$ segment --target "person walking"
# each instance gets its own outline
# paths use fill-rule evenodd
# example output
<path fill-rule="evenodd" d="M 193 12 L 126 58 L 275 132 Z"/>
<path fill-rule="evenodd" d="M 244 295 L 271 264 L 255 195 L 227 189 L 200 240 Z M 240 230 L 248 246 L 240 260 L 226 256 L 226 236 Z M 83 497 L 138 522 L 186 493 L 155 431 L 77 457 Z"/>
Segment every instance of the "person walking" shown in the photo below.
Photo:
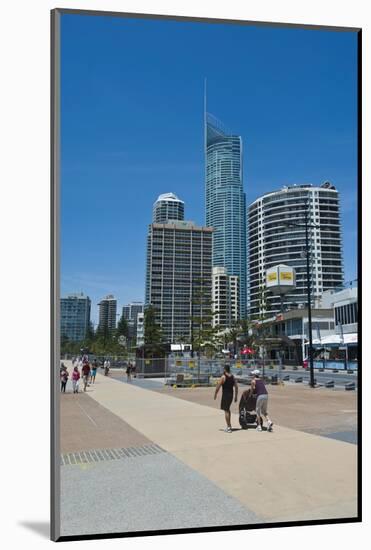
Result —
<path fill-rule="evenodd" d="M 73 370 L 72 375 L 73 393 L 78 393 L 79 387 L 80 373 L 78 369 L 77 365 L 76 365 Z"/>
<path fill-rule="evenodd" d="M 67 381 L 68 381 L 69 375 L 68 371 L 66 367 L 63 367 L 60 372 L 61 388 L 61 392 L 65 393 Z"/>
<path fill-rule="evenodd" d="M 127 364 L 126 372 L 127 378 L 127 382 L 131 382 L 131 372 L 132 368 L 130 363 Z"/>
<path fill-rule="evenodd" d="M 251 387 L 253 392 L 256 396 L 256 407 L 257 421 L 258 425 L 256 430 L 261 432 L 263 429 L 263 415 L 267 421 L 267 430 L 272 432 L 273 423 L 268 415 L 268 393 L 264 381 L 260 379 L 260 371 L 256 369 L 252 371 L 253 378 L 251 382 Z"/>
<path fill-rule="evenodd" d="M 221 409 L 224 410 L 227 427 L 225 431 L 229 433 L 233 432 L 232 431 L 231 422 L 231 414 L 230 409 L 233 399 L 233 391 L 235 395 L 234 401 L 237 402 L 238 390 L 238 386 L 236 381 L 234 377 L 230 372 L 230 366 L 226 365 L 224 368 L 224 372 L 221 378 L 218 382 L 216 387 L 214 397 L 215 401 L 218 393 L 221 387 L 222 389 Z"/>
<path fill-rule="evenodd" d="M 86 392 L 86 388 L 88 384 L 90 372 L 90 366 L 88 362 L 86 362 L 83 364 L 82 371 L 82 375 L 84 386 L 84 392 Z"/>
<path fill-rule="evenodd" d="M 95 381 L 98 365 L 96 358 L 93 362 L 91 372 L 91 383 L 95 384 Z"/>

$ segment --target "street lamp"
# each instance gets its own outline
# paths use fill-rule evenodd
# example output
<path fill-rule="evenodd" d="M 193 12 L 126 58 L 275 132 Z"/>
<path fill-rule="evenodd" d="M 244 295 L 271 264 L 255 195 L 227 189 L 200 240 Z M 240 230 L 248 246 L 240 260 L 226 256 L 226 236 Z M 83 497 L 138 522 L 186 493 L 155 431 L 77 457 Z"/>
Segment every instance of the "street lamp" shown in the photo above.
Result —
<path fill-rule="evenodd" d="M 311 284 L 310 261 L 309 228 L 317 228 L 318 226 L 314 224 L 309 223 L 308 208 L 308 201 L 305 201 L 305 205 L 304 224 L 300 224 L 293 222 L 289 222 L 285 224 L 289 227 L 305 227 L 305 240 L 306 262 L 307 288 L 308 314 L 308 325 L 309 337 L 308 356 L 310 372 L 310 384 L 309 384 L 312 388 L 315 387 L 314 375 L 313 358 L 312 322 L 311 293 Z"/>

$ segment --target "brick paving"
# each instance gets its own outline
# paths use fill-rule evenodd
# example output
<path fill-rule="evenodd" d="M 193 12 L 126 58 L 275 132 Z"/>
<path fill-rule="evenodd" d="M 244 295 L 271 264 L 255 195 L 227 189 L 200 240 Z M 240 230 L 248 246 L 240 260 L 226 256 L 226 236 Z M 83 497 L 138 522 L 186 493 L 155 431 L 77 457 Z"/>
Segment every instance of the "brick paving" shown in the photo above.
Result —
<path fill-rule="evenodd" d="M 133 428 L 122 419 L 117 416 L 91 398 L 88 393 L 80 393 L 76 394 L 68 393 L 61 395 L 61 420 L 60 424 L 61 428 L 61 453 L 65 453 L 106 448 L 129 447 L 135 447 L 152 443 L 149 439 Z"/>

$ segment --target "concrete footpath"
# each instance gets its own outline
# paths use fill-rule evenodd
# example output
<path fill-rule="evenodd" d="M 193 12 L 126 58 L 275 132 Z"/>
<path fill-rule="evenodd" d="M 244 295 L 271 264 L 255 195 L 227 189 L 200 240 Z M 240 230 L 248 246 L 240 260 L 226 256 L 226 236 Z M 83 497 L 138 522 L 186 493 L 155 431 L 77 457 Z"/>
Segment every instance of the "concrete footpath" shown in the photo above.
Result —
<path fill-rule="evenodd" d="M 357 516 L 357 446 L 352 444 L 275 425 L 273 433 L 237 430 L 230 434 L 224 432 L 224 414 L 216 409 L 118 381 L 98 374 L 95 386 L 90 388 L 89 396 L 102 406 L 159 446 L 241 504 L 247 510 L 264 522 L 353 517 Z M 238 420 L 235 414 L 231 425 L 238 426 Z"/>

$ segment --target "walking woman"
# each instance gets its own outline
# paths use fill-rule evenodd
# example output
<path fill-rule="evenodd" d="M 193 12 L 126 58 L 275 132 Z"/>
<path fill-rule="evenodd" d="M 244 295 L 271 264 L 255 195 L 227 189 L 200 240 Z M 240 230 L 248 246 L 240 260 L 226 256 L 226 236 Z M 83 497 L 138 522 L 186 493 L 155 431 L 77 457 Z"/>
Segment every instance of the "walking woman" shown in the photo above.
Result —
<path fill-rule="evenodd" d="M 73 371 L 72 374 L 73 393 L 78 393 L 79 385 L 80 374 L 77 366 L 75 366 Z"/>
<path fill-rule="evenodd" d="M 60 372 L 61 388 L 61 392 L 65 393 L 66 389 L 66 385 L 68 380 L 69 375 L 68 371 L 66 367 L 64 367 Z"/>
<path fill-rule="evenodd" d="M 225 431 L 229 433 L 233 432 L 232 431 L 231 422 L 231 416 L 230 409 L 233 399 L 233 391 L 235 395 L 234 400 L 237 403 L 238 391 L 238 386 L 234 376 L 230 372 L 230 368 L 228 364 L 224 368 L 224 373 L 221 378 L 218 382 L 215 390 L 214 399 L 215 401 L 220 388 L 222 388 L 221 410 L 224 410 L 227 427 Z"/>

